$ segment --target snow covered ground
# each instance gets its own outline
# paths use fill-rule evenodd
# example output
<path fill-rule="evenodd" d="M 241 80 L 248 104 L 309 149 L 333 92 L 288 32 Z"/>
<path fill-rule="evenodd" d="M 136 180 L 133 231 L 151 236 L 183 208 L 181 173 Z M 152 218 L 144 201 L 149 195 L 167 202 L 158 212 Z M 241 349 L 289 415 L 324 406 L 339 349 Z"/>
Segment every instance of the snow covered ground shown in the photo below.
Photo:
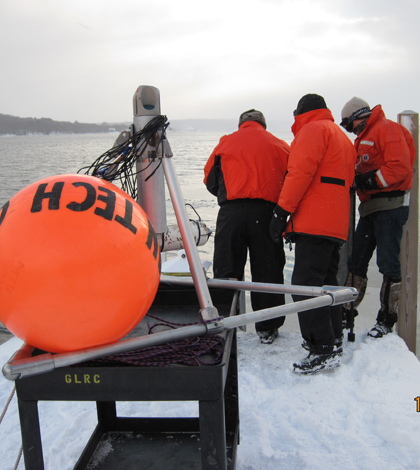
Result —
<path fill-rule="evenodd" d="M 402 339 L 393 334 L 378 340 L 368 338 L 366 334 L 373 323 L 378 301 L 379 287 L 370 287 L 356 324 L 356 341 L 352 343 L 345 342 L 342 366 L 334 371 L 307 377 L 296 376 L 289 366 L 304 353 L 295 317 L 288 317 L 277 340 L 271 345 L 261 345 L 249 325 L 246 332 L 238 331 L 239 365 L 240 437 L 236 470 L 276 470 L 283 468 L 290 470 L 318 469 L 327 470 L 414 470 L 420 468 L 420 415 L 415 398 L 420 395 L 420 362 L 407 348 Z M 65 470 L 73 468 L 96 424 L 96 404 L 87 402 L 39 402 L 41 429 L 46 470 Z M 123 416 L 199 416 L 197 403 L 185 402 L 166 403 L 158 402 L 118 403 L 118 414 Z M 0 426 L 1 470 L 12 470 L 21 445 L 20 430 L 15 396 Z M 18 338 L 13 338 L 0 347 L 0 366 L 5 363 L 22 342 Z M 0 376 L 0 413 L 13 389 L 13 383 Z M 24 469 L 23 458 L 17 468 Z"/>

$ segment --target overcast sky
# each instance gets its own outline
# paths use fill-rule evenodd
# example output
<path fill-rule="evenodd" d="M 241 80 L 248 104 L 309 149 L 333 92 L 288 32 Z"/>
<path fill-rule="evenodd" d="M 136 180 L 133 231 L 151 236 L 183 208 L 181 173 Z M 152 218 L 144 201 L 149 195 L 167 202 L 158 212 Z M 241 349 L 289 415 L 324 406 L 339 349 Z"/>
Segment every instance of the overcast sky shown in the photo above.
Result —
<path fill-rule="evenodd" d="M 268 120 L 284 120 L 288 131 L 293 121 L 292 113 L 300 97 L 308 92 L 322 94 L 338 123 L 343 105 L 354 96 L 362 97 L 372 106 L 381 103 L 387 116 L 395 120 L 399 112 L 408 109 L 420 112 L 420 0 L 412 0 L 87 0 L 0 0 L 0 113 L 26 117 L 48 117 L 55 120 L 87 122 L 119 122 L 133 120 L 132 96 L 139 85 L 153 85 L 161 91 L 161 112 L 171 120 L 193 118 L 237 118 L 242 111 L 252 108 L 260 109 Z"/>

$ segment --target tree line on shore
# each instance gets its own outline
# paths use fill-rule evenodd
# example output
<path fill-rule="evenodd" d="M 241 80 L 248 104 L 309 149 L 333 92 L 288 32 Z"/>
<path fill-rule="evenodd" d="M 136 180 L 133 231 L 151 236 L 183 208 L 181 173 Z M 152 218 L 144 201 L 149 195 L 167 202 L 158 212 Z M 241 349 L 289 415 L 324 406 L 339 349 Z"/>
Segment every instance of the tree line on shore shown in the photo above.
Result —
<path fill-rule="evenodd" d="M 74 134 L 89 133 L 120 132 L 129 129 L 131 123 L 103 123 L 99 124 L 61 121 L 55 121 L 49 118 L 23 118 L 5 114 L 0 114 L 0 135 L 19 135 L 42 134 Z M 237 130 L 238 123 L 236 119 L 183 119 L 171 121 L 168 130 L 178 132 L 210 132 L 223 134 L 230 133 Z M 284 122 L 280 121 L 271 121 L 268 130 L 271 132 L 284 132 L 284 129 L 288 129 Z"/>
<path fill-rule="evenodd" d="M 0 114 L 0 135 L 17 135 L 40 134 L 50 134 L 54 133 L 67 134 L 94 133 L 100 133 L 127 130 L 127 123 L 105 123 L 97 124 L 73 122 L 59 121 L 55 121 L 49 118 L 22 118 L 10 115 Z"/>
<path fill-rule="evenodd" d="M 40 134 L 51 134 L 55 133 L 60 134 L 97 133 L 116 131 L 120 132 L 126 130 L 130 127 L 130 123 L 108 123 L 94 124 L 88 123 L 55 121 L 49 118 L 23 118 L 4 114 L 0 114 L 0 135 L 17 135 Z M 237 124 L 235 120 L 219 119 L 184 119 L 170 122 L 169 130 L 181 132 L 231 132 L 237 128 Z"/>

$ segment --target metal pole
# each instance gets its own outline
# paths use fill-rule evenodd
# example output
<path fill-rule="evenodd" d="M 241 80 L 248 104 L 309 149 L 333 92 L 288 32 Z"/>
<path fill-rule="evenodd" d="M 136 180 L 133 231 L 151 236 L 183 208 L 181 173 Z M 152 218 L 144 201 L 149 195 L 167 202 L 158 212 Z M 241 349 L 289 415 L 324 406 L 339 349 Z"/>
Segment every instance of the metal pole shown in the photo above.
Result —
<path fill-rule="evenodd" d="M 48 372 L 63 367 L 120 353 L 138 349 L 142 349 L 196 336 L 201 336 L 207 333 L 207 329 L 206 324 L 202 323 L 173 330 L 161 332 L 117 342 L 110 345 L 93 347 L 80 351 L 56 354 L 47 353 L 26 359 L 18 359 L 13 364 L 14 356 L 3 368 L 3 375 L 9 380 L 14 380 L 25 377 Z"/>
<path fill-rule="evenodd" d="M 356 210 L 356 193 L 355 189 L 351 188 L 350 192 L 351 196 L 351 218 L 350 222 L 351 228 L 351 267 L 352 281 L 351 286 L 354 287 L 355 267 L 355 249 L 354 245 L 356 222 L 356 216 L 355 218 Z M 355 342 L 354 323 L 354 316 L 355 314 L 354 303 L 351 303 L 350 309 L 348 313 L 348 317 L 346 320 L 346 325 L 349 329 L 348 336 L 348 342 Z"/>
<path fill-rule="evenodd" d="M 157 235 L 166 233 L 167 227 L 164 177 L 159 158 L 147 158 L 149 154 L 153 156 L 156 152 L 156 147 L 150 144 L 144 154 L 145 158 L 139 158 L 136 163 L 138 194 L 137 201 L 146 213 Z M 144 128 L 146 124 L 161 113 L 159 89 L 151 86 L 139 86 L 133 97 L 133 119 L 134 131 L 137 132 Z M 148 178 L 152 173 L 154 177 Z"/>
<path fill-rule="evenodd" d="M 151 142 L 145 156 L 137 160 L 138 201 L 146 213 L 151 222 L 156 233 L 162 235 L 162 241 L 167 229 L 164 180 L 165 176 L 187 256 L 197 293 L 201 310 L 200 314 L 204 320 L 210 320 L 218 317 L 217 309 L 213 305 L 209 290 L 205 281 L 205 276 L 198 253 L 176 173 L 171 160 L 172 152 L 165 134 L 163 134 L 158 148 Z M 139 86 L 133 97 L 134 123 L 135 132 L 142 130 L 149 121 L 160 114 L 160 94 L 157 88 L 150 86 Z M 149 178 L 152 173 L 153 177 Z"/>
<path fill-rule="evenodd" d="M 419 191 L 418 162 L 419 120 L 419 114 L 413 111 L 404 111 L 398 115 L 398 122 L 409 130 L 414 140 L 416 148 L 416 156 L 414 166 L 412 188 L 410 192 L 409 218 L 404 227 L 402 235 L 400 256 L 402 277 L 401 290 L 401 294 L 397 327 L 398 335 L 404 339 L 410 351 L 416 354 L 417 319 L 418 259 L 418 226 L 419 222 L 418 215 Z"/>
<path fill-rule="evenodd" d="M 201 309 L 202 319 L 207 320 L 217 318 L 218 314 L 217 310 L 213 305 L 206 279 L 205 273 L 202 266 L 191 229 L 189 220 L 179 183 L 173 164 L 170 151 L 166 151 L 165 146 L 170 150 L 169 144 L 164 135 L 164 150 L 165 154 L 162 160 L 164 173 L 174 209 L 184 244 L 186 253 Z"/>
<path fill-rule="evenodd" d="M 290 303 L 282 306 L 274 307 L 226 318 L 223 321 L 226 330 L 228 329 L 275 318 L 279 316 L 284 316 L 325 306 L 329 306 L 334 304 L 334 298 L 330 295 L 326 295 L 317 297 L 294 303 Z"/>
<path fill-rule="evenodd" d="M 206 279 L 208 287 L 233 289 L 242 291 L 265 292 L 290 294 L 308 296 L 319 296 L 327 294 L 334 291 L 344 289 L 344 286 L 330 286 L 314 287 L 290 285 L 241 281 L 233 279 Z M 194 282 L 192 278 L 188 277 L 181 277 L 166 275 L 161 275 L 160 281 L 168 284 L 184 286 L 193 286 Z"/>
<path fill-rule="evenodd" d="M 184 327 L 174 330 L 166 331 L 121 341 L 110 345 L 94 347 L 85 350 L 52 355 L 48 353 L 39 356 L 23 358 L 19 351 L 11 358 L 3 368 L 3 374 L 7 380 L 14 380 L 51 371 L 55 369 L 115 354 L 164 344 L 190 337 L 201 336 L 209 333 L 214 334 L 243 325 L 309 310 L 324 306 L 340 304 L 354 300 L 357 296 L 357 290 L 353 288 L 341 288 L 322 296 L 280 306 L 230 317 L 217 319 L 213 321 Z"/>

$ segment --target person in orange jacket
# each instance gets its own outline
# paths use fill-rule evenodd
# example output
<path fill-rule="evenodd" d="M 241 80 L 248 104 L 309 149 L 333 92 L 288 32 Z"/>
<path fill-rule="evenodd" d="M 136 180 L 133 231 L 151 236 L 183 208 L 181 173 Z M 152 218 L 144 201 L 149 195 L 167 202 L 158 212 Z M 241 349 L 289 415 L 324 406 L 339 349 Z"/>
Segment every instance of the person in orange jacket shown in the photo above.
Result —
<path fill-rule="evenodd" d="M 315 94 L 307 94 L 300 99 L 294 113 L 295 121 L 291 129 L 295 137 L 292 143 L 288 164 L 288 172 L 270 223 L 270 233 L 275 243 L 280 243 L 284 233 L 287 240 L 295 243 L 295 262 L 292 278 L 292 285 L 315 286 L 338 285 L 337 277 L 339 260 L 339 248 L 347 239 L 350 215 L 350 189 L 353 183 L 355 172 L 356 152 L 351 142 L 335 123 L 333 117 L 322 96 Z M 342 328 L 341 305 L 323 307 L 299 313 L 299 323 L 304 342 L 303 347 L 309 351 L 308 356 L 293 365 L 294 372 L 302 374 L 312 374 L 324 369 L 332 369 L 340 365 L 339 357 L 342 353 Z M 293 295 L 294 302 L 303 300 L 308 297 Z"/>
<path fill-rule="evenodd" d="M 377 253 L 377 264 L 383 277 L 380 293 L 380 309 L 378 313 L 375 326 L 369 331 L 368 336 L 379 338 L 391 332 L 398 318 L 398 310 L 401 291 L 401 268 L 399 258 L 403 227 L 409 216 L 409 191 L 412 185 L 413 168 L 416 150 L 412 136 L 403 126 L 386 118 L 381 106 L 377 105 L 372 110 L 366 101 L 354 96 L 343 108 L 341 125 L 348 131 L 357 135 L 354 145 L 357 151 L 356 175 L 354 185 L 360 200 L 359 212 L 360 216 L 355 234 L 354 245 L 354 266 L 350 256 L 348 262 L 347 286 L 354 285 L 360 293 L 353 305 L 356 309 L 362 301 L 366 290 L 368 265 L 375 249 Z M 343 317 L 347 317 L 352 304 L 344 304 Z"/>
<path fill-rule="evenodd" d="M 237 132 L 222 137 L 209 158 L 204 169 L 204 182 L 209 192 L 216 196 L 220 207 L 217 218 L 213 264 L 214 277 L 243 279 L 247 255 L 249 249 L 251 275 L 254 282 L 283 284 L 283 270 L 285 263 L 284 247 L 274 243 L 269 236 L 269 225 L 274 206 L 278 199 L 285 175 L 290 148 L 288 144 L 268 132 L 265 117 L 260 111 L 252 109 L 241 114 Z M 283 325 L 285 316 L 256 323 L 256 330 L 261 342 L 269 344 L 277 337 L 279 327 Z M 259 310 L 285 304 L 284 295 L 278 294 L 251 292 L 251 302 L 253 310 Z"/>

